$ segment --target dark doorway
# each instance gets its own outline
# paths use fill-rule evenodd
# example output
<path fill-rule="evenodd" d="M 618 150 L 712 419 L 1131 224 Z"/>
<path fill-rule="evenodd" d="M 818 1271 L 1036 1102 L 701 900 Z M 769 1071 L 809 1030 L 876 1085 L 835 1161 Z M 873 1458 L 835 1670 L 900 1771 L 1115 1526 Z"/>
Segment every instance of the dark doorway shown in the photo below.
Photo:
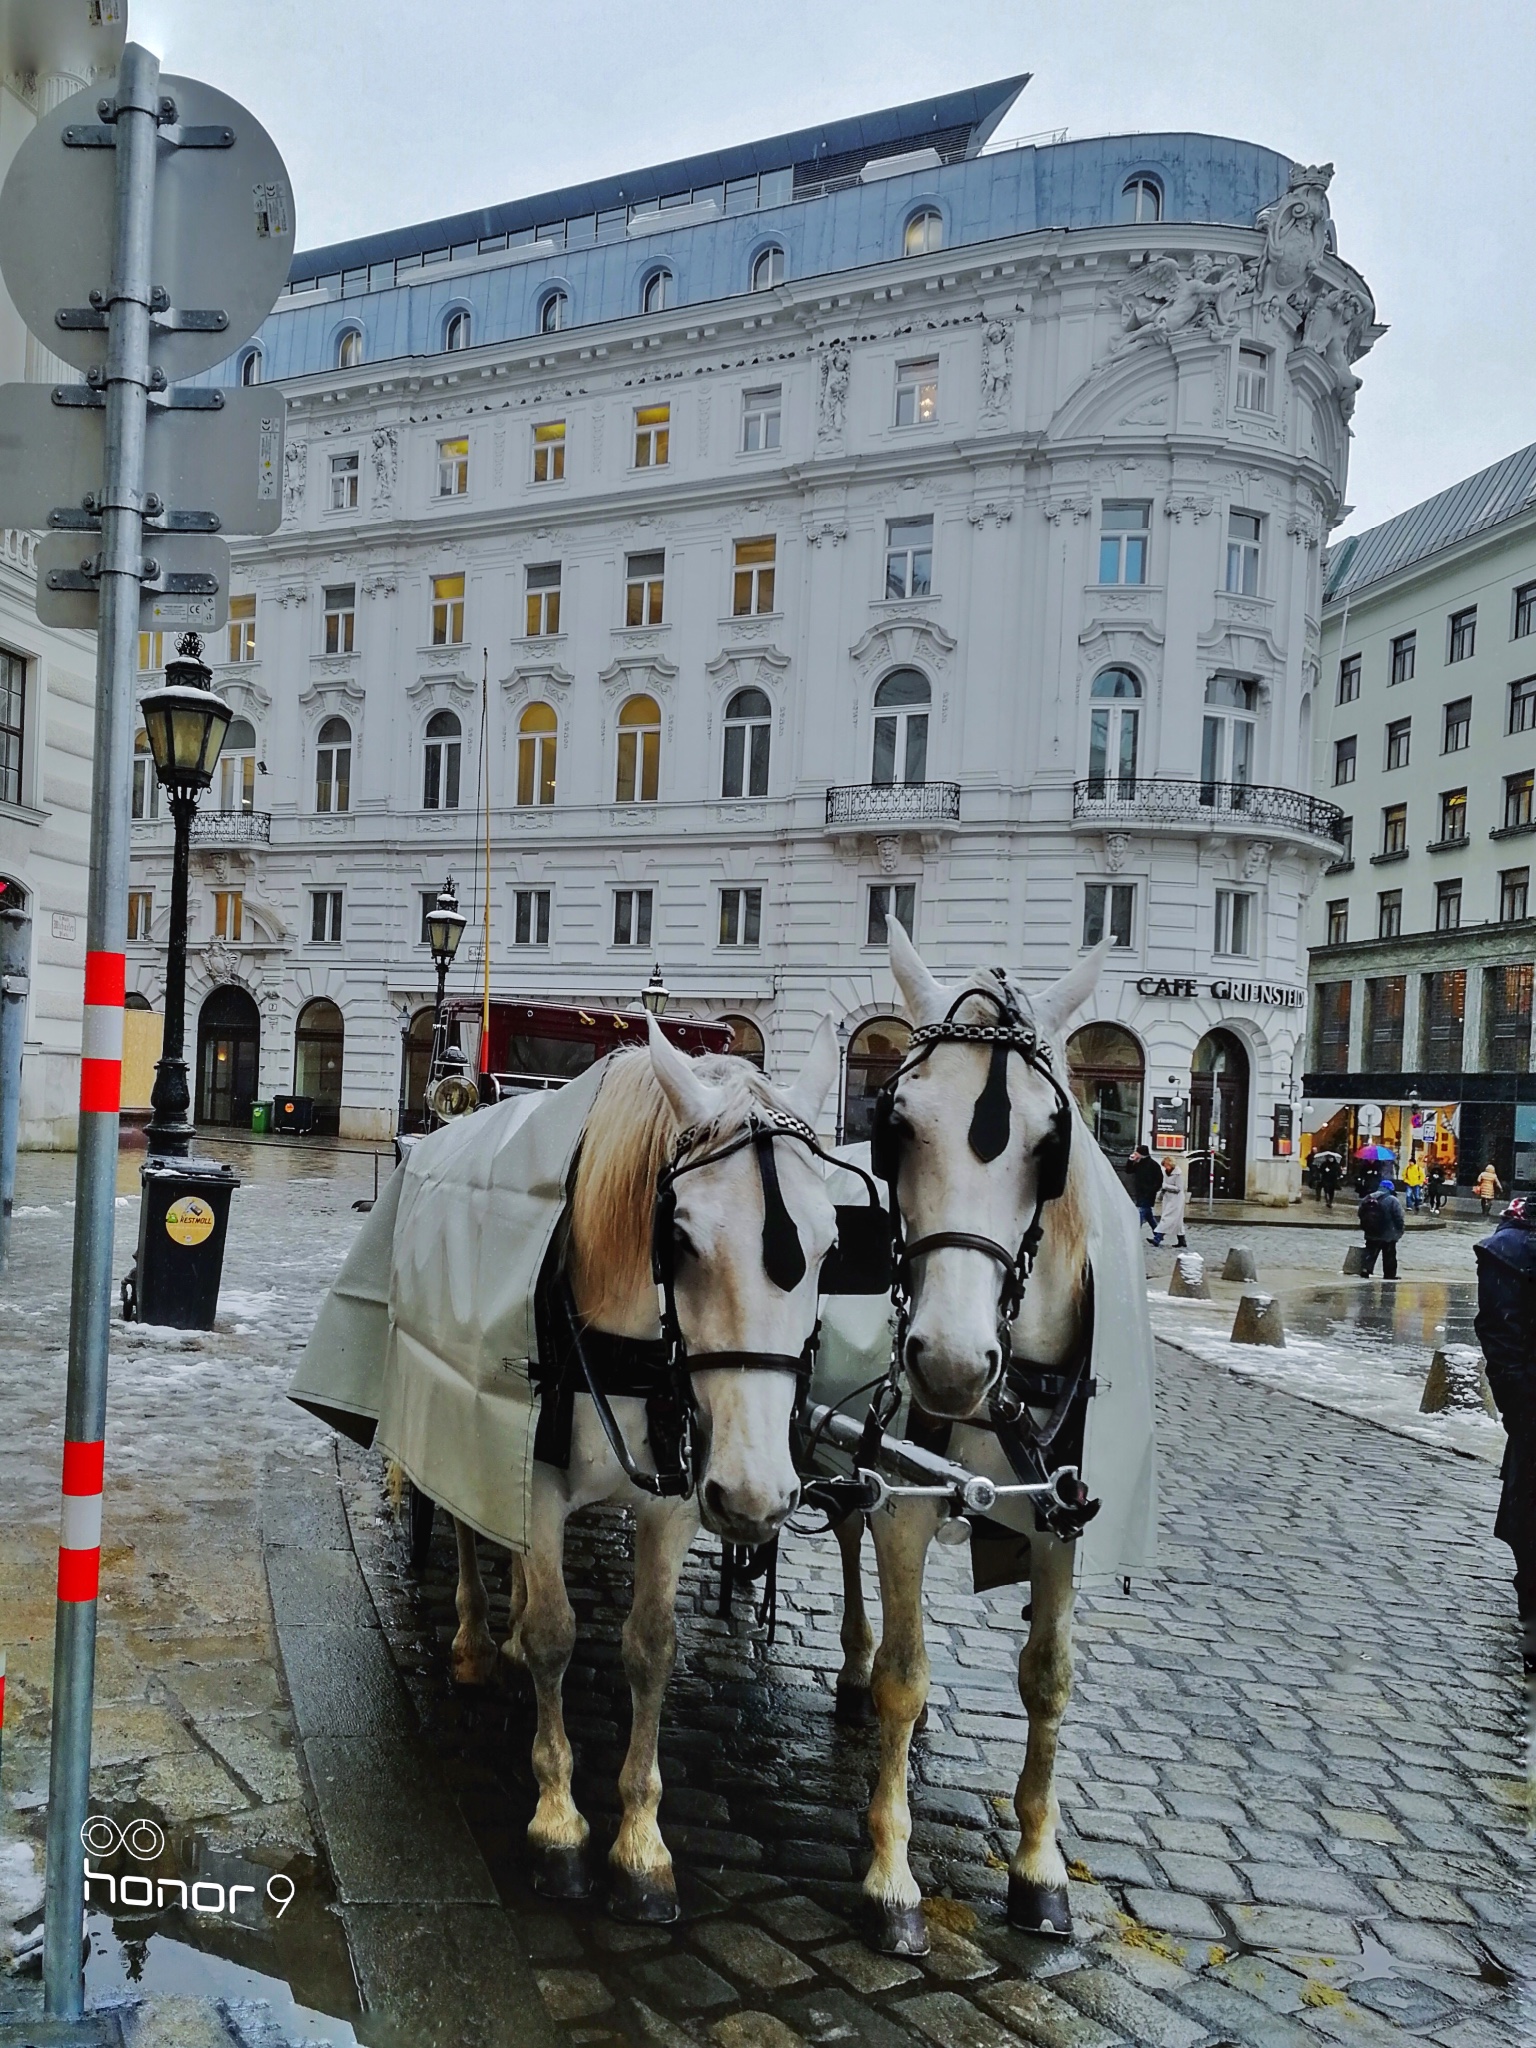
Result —
<path fill-rule="evenodd" d="M 1245 1049 L 1233 1033 L 1218 1029 L 1207 1034 L 1196 1047 L 1191 1082 L 1191 1152 L 1207 1155 L 1192 1159 L 1189 1170 L 1190 1196 L 1209 1194 L 1210 1152 L 1215 1151 L 1215 1197 L 1240 1201 L 1245 1196 L 1249 1105 L 1249 1062 Z"/>
<path fill-rule="evenodd" d="M 344 1063 L 344 1024 L 341 1010 L 328 999 L 318 998 L 308 1003 L 298 1016 L 295 1039 L 294 1093 L 314 1102 L 314 1131 L 333 1136 L 338 1135 Z"/>
<path fill-rule="evenodd" d="M 257 1004 L 245 990 L 230 985 L 214 990 L 204 1002 L 199 1016 L 196 1088 L 196 1121 L 201 1124 L 248 1128 L 258 1085 L 260 1022 Z"/>
<path fill-rule="evenodd" d="M 408 1032 L 404 1040 L 403 1077 L 403 1105 L 399 1127 L 408 1133 L 426 1129 L 425 1098 L 430 1077 L 433 1033 L 433 1010 L 427 1007 L 416 1011 L 410 1021 Z"/>

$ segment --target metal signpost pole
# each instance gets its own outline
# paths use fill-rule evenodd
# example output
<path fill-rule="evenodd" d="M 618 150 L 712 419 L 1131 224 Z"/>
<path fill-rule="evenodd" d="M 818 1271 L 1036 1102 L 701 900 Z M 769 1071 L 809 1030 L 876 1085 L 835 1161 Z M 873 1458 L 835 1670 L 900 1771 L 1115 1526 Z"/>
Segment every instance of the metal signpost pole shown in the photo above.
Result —
<path fill-rule="evenodd" d="M 125 51 L 117 84 L 113 266 L 108 305 L 96 714 L 76 1205 L 56 1632 L 44 1947 L 45 2008 L 50 2017 L 73 2020 L 83 2014 L 83 1828 L 88 1806 L 121 1067 L 129 849 L 133 694 L 143 561 L 143 477 L 148 393 L 155 177 L 158 145 L 159 59 L 132 44 Z"/>

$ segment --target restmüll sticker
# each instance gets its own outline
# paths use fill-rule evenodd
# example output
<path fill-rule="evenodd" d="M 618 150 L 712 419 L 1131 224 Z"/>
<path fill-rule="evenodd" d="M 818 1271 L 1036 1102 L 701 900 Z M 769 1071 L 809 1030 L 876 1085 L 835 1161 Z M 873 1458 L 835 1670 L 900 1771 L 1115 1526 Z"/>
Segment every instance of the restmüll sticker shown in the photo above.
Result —
<path fill-rule="evenodd" d="M 211 1235 L 215 1226 L 215 1215 L 211 1205 L 199 1197 L 182 1197 L 171 1204 L 166 1213 L 165 1226 L 167 1234 L 174 1242 L 190 1246 L 202 1243 Z"/>

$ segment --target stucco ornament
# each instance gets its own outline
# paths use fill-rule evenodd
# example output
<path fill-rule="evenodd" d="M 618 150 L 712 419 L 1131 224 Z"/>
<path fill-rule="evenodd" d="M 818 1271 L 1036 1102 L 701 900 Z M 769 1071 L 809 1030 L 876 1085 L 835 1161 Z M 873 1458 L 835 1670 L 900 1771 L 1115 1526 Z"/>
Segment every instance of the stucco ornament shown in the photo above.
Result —
<path fill-rule="evenodd" d="M 286 445 L 284 464 L 284 523 L 294 523 L 302 516 L 307 476 L 307 448 L 303 443 L 294 442 Z"/>
<path fill-rule="evenodd" d="M 1213 331 L 1228 326 L 1241 302 L 1254 288 L 1253 266 L 1234 254 L 1220 269 L 1209 255 L 1196 255 L 1185 270 L 1173 256 L 1156 257 L 1133 271 L 1121 307 L 1122 332 L 1109 345 L 1112 357 L 1145 342 L 1167 341 L 1175 334 L 1195 330 Z"/>
<path fill-rule="evenodd" d="M 835 343 L 822 355 L 818 416 L 818 439 L 829 440 L 840 438 L 844 430 L 851 365 L 850 351 L 841 343 Z"/>
<path fill-rule="evenodd" d="M 1326 256 L 1336 253 L 1336 240 L 1327 195 L 1333 172 L 1333 164 L 1318 166 L 1292 164 L 1286 195 L 1258 211 L 1255 222 L 1265 235 L 1265 248 L 1260 261 L 1259 294 L 1266 303 L 1285 299 L 1312 279 Z"/>
<path fill-rule="evenodd" d="M 1331 373 L 1344 419 L 1351 418 L 1362 380 L 1353 373 L 1351 364 L 1367 352 L 1387 329 L 1371 320 L 1372 309 L 1361 295 L 1345 286 L 1322 290 L 1308 305 L 1300 338 L 1302 345 L 1320 356 Z"/>
<path fill-rule="evenodd" d="M 1001 320 L 991 320 L 984 331 L 981 394 L 981 415 L 984 420 L 1003 421 L 1009 413 L 1011 395 L 1013 334 L 1011 325 Z"/>
<path fill-rule="evenodd" d="M 1106 836 L 1104 843 L 1104 862 L 1106 870 L 1112 874 L 1118 874 L 1123 870 L 1128 856 L 1129 840 L 1125 834 L 1113 833 Z"/>
<path fill-rule="evenodd" d="M 376 506 L 386 506 L 393 498 L 397 473 L 398 457 L 397 432 L 393 427 L 381 427 L 374 430 L 371 443 L 374 478 L 373 500 Z"/>

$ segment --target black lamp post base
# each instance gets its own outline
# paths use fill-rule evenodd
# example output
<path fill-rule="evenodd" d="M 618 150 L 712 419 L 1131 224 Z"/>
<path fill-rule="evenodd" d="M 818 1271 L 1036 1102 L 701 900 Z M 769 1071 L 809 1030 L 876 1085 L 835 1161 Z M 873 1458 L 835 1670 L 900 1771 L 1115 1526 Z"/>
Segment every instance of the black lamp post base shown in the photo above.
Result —
<path fill-rule="evenodd" d="M 186 1158 L 195 1134 L 190 1115 L 191 1102 L 186 1061 L 172 1054 L 158 1061 L 151 1099 L 152 1115 L 145 1134 L 151 1158 Z"/>

